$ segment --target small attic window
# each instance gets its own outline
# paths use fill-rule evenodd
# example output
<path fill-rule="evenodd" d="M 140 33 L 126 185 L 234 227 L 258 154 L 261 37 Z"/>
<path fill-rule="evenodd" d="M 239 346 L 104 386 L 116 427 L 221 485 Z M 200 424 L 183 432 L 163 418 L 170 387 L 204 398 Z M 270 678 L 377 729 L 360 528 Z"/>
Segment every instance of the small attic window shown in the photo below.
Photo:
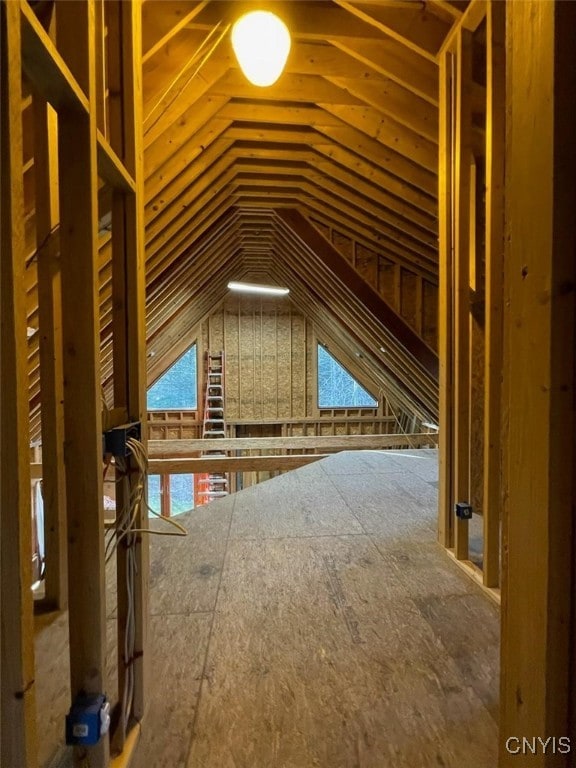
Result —
<path fill-rule="evenodd" d="M 98 234 L 100 237 L 106 235 L 111 232 L 112 228 L 112 215 L 111 211 L 110 211 L 103 215 L 98 224 Z"/>
<path fill-rule="evenodd" d="M 193 344 L 147 391 L 147 402 L 148 410 L 195 410 L 197 406 L 197 345 Z"/>
<path fill-rule="evenodd" d="M 322 345 L 318 344 L 318 408 L 356 408 L 360 407 L 377 408 L 379 404 L 355 379 Z"/>

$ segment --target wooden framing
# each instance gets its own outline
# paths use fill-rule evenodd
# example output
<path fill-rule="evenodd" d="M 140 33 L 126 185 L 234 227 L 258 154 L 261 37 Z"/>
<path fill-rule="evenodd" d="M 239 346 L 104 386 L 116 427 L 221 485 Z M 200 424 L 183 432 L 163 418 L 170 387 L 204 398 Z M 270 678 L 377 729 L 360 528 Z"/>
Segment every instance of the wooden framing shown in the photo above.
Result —
<path fill-rule="evenodd" d="M 469 301 L 470 201 L 471 120 L 470 99 L 472 54 L 471 32 L 461 29 L 457 35 L 455 55 L 456 59 L 456 108 L 454 173 L 455 177 L 455 212 L 453 289 L 454 293 L 453 335 L 454 341 L 454 441 L 453 466 L 454 502 L 470 502 L 470 433 L 469 424 L 470 402 L 470 351 L 469 322 L 470 306 Z M 454 524 L 454 544 L 456 557 L 461 560 L 468 560 L 468 521 L 456 517 Z"/>
<path fill-rule="evenodd" d="M 32 539 L 27 400 L 25 383 L 27 375 L 26 344 L 26 311 L 22 289 L 25 265 L 23 218 L 23 159 L 21 72 L 20 9 L 15 3 L 3 3 L 0 9 L 0 63 L 2 103 L 1 118 L 1 223 L 0 227 L 1 309 L 1 336 L 2 342 L 0 404 L 2 414 L 0 512 L 1 557 L 0 600 L 2 614 L 0 644 L 0 660 L 2 675 L 0 752 L 3 764 L 34 768 L 37 764 L 35 684 L 33 626 L 31 543 Z"/>
<path fill-rule="evenodd" d="M 99 338 L 97 247 L 98 214 L 97 209 L 97 140 L 96 109 L 84 113 L 62 109 L 58 114 L 61 272 L 62 276 L 66 466 L 66 487 L 68 523 L 69 625 L 71 691 L 73 700 L 81 690 L 94 695 L 103 692 L 105 684 L 106 630 L 102 488 L 101 408 L 99 350 L 96 346 Z M 58 27 L 58 47 L 84 89 L 90 105 L 95 95 L 94 10 L 92 1 L 84 4 L 68 3 L 59 8 Z M 88 753 L 93 768 L 105 768 L 108 762 L 108 737 L 104 737 L 95 747 L 75 750 L 75 764 L 80 765 Z"/>
<path fill-rule="evenodd" d="M 142 443 L 146 443 L 145 402 L 145 314 L 143 200 L 143 168 L 141 94 L 141 46 L 140 3 L 113 2 L 108 4 L 108 50 L 111 82 L 110 121 L 111 140 L 122 158 L 123 164 L 133 180 L 133 190 L 115 188 L 113 196 L 112 225 L 112 253 L 114 364 L 114 406 L 127 409 L 128 420 L 142 423 Z M 147 644 L 148 588 L 148 537 L 142 536 L 135 540 L 135 589 L 134 593 L 135 643 L 135 658 L 128 659 L 124 657 L 125 635 L 129 607 L 128 602 L 126 568 L 127 551 L 125 547 L 117 549 L 118 609 L 118 645 L 119 691 L 125 684 L 125 669 L 133 664 L 134 680 L 132 715 L 138 722 L 144 718 L 148 665 Z M 113 745 L 115 750 L 123 750 L 127 733 L 120 724 L 116 732 Z M 141 507 L 135 526 L 140 529 L 148 528 L 147 510 Z M 129 502 L 120 491 L 118 498 L 120 506 Z M 128 466 L 136 469 L 136 462 L 131 458 Z M 134 474 L 129 481 L 131 489 L 136 481 Z"/>
<path fill-rule="evenodd" d="M 436 445 L 438 435 L 424 433 L 420 434 L 340 435 L 279 437 L 232 438 L 185 440 L 149 440 L 149 454 L 151 458 L 182 456 L 188 456 L 197 452 L 219 449 L 228 451 L 261 450 L 275 449 L 280 450 L 305 450 L 328 449 L 333 451 L 346 450 L 378 450 L 393 446 Z"/>
<path fill-rule="evenodd" d="M 505 326 L 508 352 L 504 371 L 509 413 L 506 456 L 507 496 L 504 511 L 504 542 L 501 669 L 500 767 L 513 768 L 518 758 L 506 748 L 508 736 L 554 734 L 574 738 L 576 691 L 574 652 L 575 519 L 574 494 L 575 293 L 576 205 L 576 152 L 572 104 L 576 81 L 572 31 L 576 23 L 576 6 L 570 2 L 544 3 L 529 0 L 508 6 L 507 39 L 509 114 L 506 139 L 506 243 Z M 574 764 L 571 752 L 557 752 L 523 756 L 522 761 L 529 766 L 564 768 Z"/>
<path fill-rule="evenodd" d="M 492 2 L 487 7 L 487 41 L 486 162 L 486 297 L 485 332 L 484 459 L 483 477 L 484 485 L 483 524 L 484 547 L 483 582 L 485 586 L 492 588 L 500 586 L 500 524 L 503 499 L 502 478 L 502 416 L 503 322 L 504 234 L 505 71 L 505 5 Z"/>
<path fill-rule="evenodd" d="M 112 3 L 68 2 L 59 7 L 56 43 L 49 37 L 26 1 L 2 4 L 3 27 L 6 13 L 12 31 L 9 37 L 9 67 L 1 67 L 10 83 L 1 93 L 14 93 L 2 125 L 3 255 L 17 263 L 14 245 L 18 241 L 18 269 L 23 271 L 25 254 L 19 216 L 7 221 L 21 203 L 21 170 L 12 163 L 21 151 L 21 99 L 13 89 L 23 70 L 32 85 L 35 114 L 36 227 L 41 331 L 42 389 L 48 565 L 47 604 L 61 608 L 66 606 L 66 569 L 68 577 L 71 692 L 104 693 L 106 631 L 102 494 L 101 395 L 99 294 L 101 259 L 98 249 L 98 177 L 115 189 L 112 251 L 117 270 L 114 291 L 116 399 L 133 420 L 143 421 L 145 400 L 144 331 L 143 182 L 140 101 L 140 3 L 117 3 L 115 18 Z M 5 721 L 4 679 L 2 720 L 12 725 L 2 729 L 3 753 L 10 765 L 35 766 L 34 734 L 36 718 L 33 682 L 19 683 L 18 709 Z M 144 716 L 147 607 L 147 538 L 137 543 L 136 624 L 137 657 L 133 714 L 138 721 Z M 18 588 L 3 574 L 2 587 L 11 588 L 10 602 L 21 618 L 10 623 L 16 635 L 9 640 L 13 649 L 25 640 L 16 633 L 23 627 L 31 627 L 32 611 L 30 584 L 30 512 L 21 516 L 25 561 L 19 566 L 14 555 L 5 559 L 28 601 L 22 607 L 17 600 Z M 108 736 L 92 748 L 74 750 L 75 764 L 103 768 L 109 764 Z M 113 27 L 109 39 L 109 50 L 115 51 L 114 74 L 120 76 L 106 102 L 104 73 L 104 24 Z M 23 668 L 13 659 L 9 665 L 16 677 L 33 666 L 31 628 L 19 654 Z M 17 383 L 20 369 L 26 375 L 24 358 L 12 361 L 9 375 L 3 376 L 2 397 L 12 389 L 3 382 Z M 14 408 L 25 388 L 20 382 L 12 399 L 11 412 L 25 423 L 25 402 Z M 28 454 L 28 445 L 19 447 L 20 438 L 3 428 L 2 439 L 10 434 L 14 459 Z M 20 469 L 13 474 L 18 483 L 29 471 L 20 458 Z M 64 497 L 64 464 L 66 468 L 67 521 L 63 521 Z M 3 484 L 3 510 L 16 507 L 14 489 L 6 487 L 14 497 L 5 505 Z M 15 328 L 14 320 L 4 326 L 4 308 L 10 307 L 3 294 L 3 331 Z M 3 542 L 20 540 L 16 528 L 5 540 L 3 516 Z M 104 112 L 111 107 L 110 142 Z M 56 141 L 55 119 L 46 102 L 57 111 L 58 133 Z M 13 285 L 3 277 L 12 273 L 3 267 L 2 287 Z M 30 504 L 29 479 L 23 499 Z M 125 667 L 123 658 L 118 670 L 120 681 Z M 20 321 L 25 339 L 25 309 Z M 22 24 L 22 43 L 16 33 Z M 103 68 L 97 79 L 96 64 Z"/>
<path fill-rule="evenodd" d="M 228 472 L 286 471 L 295 469 L 326 457 L 329 454 L 306 454 L 302 455 L 291 455 L 241 456 L 222 458 L 189 458 L 167 459 L 150 459 L 149 469 L 151 474 L 160 474 L 162 478 L 162 488 L 169 484 L 163 480 L 173 474 Z M 162 506 L 162 516 L 167 516 Z"/>
<path fill-rule="evenodd" d="M 440 133 L 439 156 L 439 260 L 440 264 L 439 287 L 439 487 L 438 539 L 441 544 L 447 548 L 453 547 L 453 512 L 454 498 L 452 482 L 453 442 L 452 390 L 453 382 L 452 342 L 453 274 L 453 131 L 453 98 L 454 74 L 452 70 L 452 51 L 444 51 L 441 55 L 439 66 L 440 92 L 440 116 L 439 125 Z"/>
<path fill-rule="evenodd" d="M 400 22 L 395 22 L 394 8 L 383 9 L 386 19 L 382 20 L 382 13 L 372 15 L 346 0 L 337 0 L 338 4 L 362 20 L 374 26 L 388 36 L 404 45 L 417 54 L 434 62 L 439 42 L 445 36 L 446 30 L 438 30 L 436 25 L 440 25 L 440 20 L 430 14 L 415 16 L 410 24 L 420 26 L 416 41 L 402 29 L 402 23 L 408 20 L 400 18 Z M 411 35 L 415 34 L 411 29 Z"/>
<path fill-rule="evenodd" d="M 59 255 L 59 237 L 54 233 L 58 222 L 57 116 L 41 95 L 33 95 L 34 119 L 34 147 L 36 194 L 36 229 L 38 274 L 39 342 L 41 377 L 42 437 L 44 471 L 43 486 L 46 560 L 45 603 L 48 608 L 64 610 L 68 602 L 66 539 L 66 499 L 64 453 L 64 392 L 63 373 L 61 281 Z"/>
<path fill-rule="evenodd" d="M 58 4 L 57 40 L 41 26 L 37 3 L 2 2 L 2 588 L 2 722 L 2 760 L 11 765 L 35 765 L 35 721 L 29 555 L 30 524 L 26 396 L 29 390 L 35 438 L 42 403 L 48 524 L 49 602 L 64 607 L 69 569 L 72 692 L 103 689 L 105 630 L 101 495 L 101 378 L 130 419 L 144 421 L 145 273 L 148 283 L 148 337 L 157 352 L 153 370 L 157 372 L 224 297 L 227 278 L 249 275 L 290 283 L 292 302 L 319 334 L 364 355 L 359 367 L 411 415 L 437 414 L 437 359 L 425 342 L 426 283 L 436 286 L 436 226 L 440 225 L 440 482 L 439 541 L 469 570 L 468 524 L 454 519 L 453 505 L 481 489 L 484 541 L 482 570 L 473 577 L 503 594 L 501 767 L 517 764 L 504 747 L 508 735 L 576 735 L 573 482 L 574 446 L 574 178 L 573 95 L 576 85 L 570 35 L 576 23 L 573 3 L 470 1 L 462 13 L 453 3 L 431 0 L 425 8 L 342 1 L 325 9 L 292 4 L 299 46 L 282 86 L 263 97 L 244 82 L 230 59 L 214 57 L 174 104 L 169 82 L 184 84 L 178 57 L 189 41 L 204 37 L 234 4 L 197 3 L 180 17 L 167 2 L 173 24 L 154 28 L 162 4 L 150 4 L 142 84 L 140 4 L 90 0 Z M 247 438 L 234 441 L 232 451 L 299 451 L 288 455 L 234 456 L 221 460 L 190 457 L 208 445 L 189 440 L 170 458 L 151 444 L 151 467 L 160 472 L 193 471 L 219 460 L 236 471 L 280 471 L 337 449 L 400 442 L 398 435 L 292 437 L 287 418 L 278 444 Z M 486 154 L 486 304 L 484 333 L 471 323 L 470 254 L 473 231 L 471 153 L 479 149 Z M 146 538 L 138 542 L 137 635 L 135 721 L 144 717 L 146 686 Z M 473 33 L 487 19 L 487 87 L 473 81 Z M 98 237 L 99 178 L 113 200 L 112 237 Z M 58 112 L 60 226 L 54 200 L 54 138 L 46 102 Z M 550 753 L 528 758 L 536 767 L 569 766 L 570 758 Z M 34 148 L 22 129 L 32 99 L 38 131 Z M 92 768 L 108 766 L 106 741 L 89 753 Z M 166 96 L 164 114 L 153 108 L 145 141 L 140 103 L 148 109 Z M 46 336 L 25 342 L 27 315 Z M 255 368 L 242 384 L 245 393 L 263 387 Z M 440 160 L 437 196 L 435 169 L 437 104 Z M 34 94 L 23 103 L 20 85 L 22 71 Z M 386 300 L 378 296 L 380 264 L 386 271 Z M 486 110 L 486 131 L 473 124 L 478 106 Z M 59 268 L 63 301 L 62 339 L 59 334 Z M 310 41 L 322 41 L 317 72 Z M 337 252 L 336 237 L 349 238 L 346 255 Z M 123 587 L 123 553 L 119 553 L 120 595 Z M 414 329 L 395 315 L 409 312 Z M 68 546 L 62 514 L 66 494 Z M 314 429 L 323 418 L 313 405 Z M 505 14 L 509 14 L 505 63 Z M 127 611 L 120 597 L 120 624 Z M 505 105 L 504 66 L 509 76 Z M 504 154 L 509 172 L 503 184 Z"/>
<path fill-rule="evenodd" d="M 504 170 L 504 5 L 474 0 L 440 53 L 441 98 L 440 239 L 441 250 L 440 345 L 442 375 L 441 398 L 439 539 L 448 548 L 454 547 L 454 554 L 487 588 L 498 588 L 500 583 L 500 512 L 502 501 L 502 447 L 501 443 L 503 338 L 502 317 Z M 469 560 L 468 521 L 454 518 L 453 506 L 455 501 L 471 502 L 475 514 L 483 515 L 482 558 L 481 570 Z M 472 57 L 473 34 L 486 19 L 486 89 L 473 80 Z M 478 198 L 474 152 L 485 158 L 485 202 Z M 486 114 L 486 129 L 472 128 L 472 112 Z M 485 236 L 481 238 L 476 231 L 478 215 L 485 221 Z"/>

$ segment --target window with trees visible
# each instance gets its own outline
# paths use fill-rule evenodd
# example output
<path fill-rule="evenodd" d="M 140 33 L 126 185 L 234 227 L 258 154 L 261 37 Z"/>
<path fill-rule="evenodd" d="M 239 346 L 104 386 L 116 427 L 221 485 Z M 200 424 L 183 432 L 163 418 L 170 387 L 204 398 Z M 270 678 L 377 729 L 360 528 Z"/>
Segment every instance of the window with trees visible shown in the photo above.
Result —
<path fill-rule="evenodd" d="M 358 407 L 377 408 L 378 402 L 356 380 L 322 345 L 318 344 L 318 408 L 347 408 Z"/>
<path fill-rule="evenodd" d="M 197 406 L 197 345 L 193 344 L 147 391 L 147 405 L 149 410 L 195 410 Z"/>

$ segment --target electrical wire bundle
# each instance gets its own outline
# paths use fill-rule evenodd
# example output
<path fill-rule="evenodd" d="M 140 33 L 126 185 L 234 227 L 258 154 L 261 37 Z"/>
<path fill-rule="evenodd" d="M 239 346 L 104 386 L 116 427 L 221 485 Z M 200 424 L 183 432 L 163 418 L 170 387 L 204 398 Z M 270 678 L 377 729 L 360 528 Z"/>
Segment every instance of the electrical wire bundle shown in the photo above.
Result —
<path fill-rule="evenodd" d="M 176 521 L 161 516 L 147 504 L 148 459 L 146 450 L 141 442 L 133 438 L 128 438 L 127 446 L 136 465 L 135 472 L 131 471 L 130 460 L 119 456 L 114 458 L 119 477 L 117 481 L 122 484 L 124 505 L 116 517 L 115 523 L 105 547 L 105 559 L 107 564 L 111 560 L 119 544 L 123 541 L 126 551 L 125 557 L 127 598 L 126 623 L 124 637 L 124 662 L 126 670 L 122 698 L 120 725 L 125 736 L 133 702 L 134 688 L 134 668 L 136 632 L 135 578 L 137 571 L 136 550 L 137 534 L 146 534 L 176 536 L 187 536 L 187 530 Z M 147 516 L 149 512 L 176 528 L 176 531 L 162 531 L 141 527 L 141 521 L 144 514 Z M 131 476 L 136 479 L 131 482 Z"/>

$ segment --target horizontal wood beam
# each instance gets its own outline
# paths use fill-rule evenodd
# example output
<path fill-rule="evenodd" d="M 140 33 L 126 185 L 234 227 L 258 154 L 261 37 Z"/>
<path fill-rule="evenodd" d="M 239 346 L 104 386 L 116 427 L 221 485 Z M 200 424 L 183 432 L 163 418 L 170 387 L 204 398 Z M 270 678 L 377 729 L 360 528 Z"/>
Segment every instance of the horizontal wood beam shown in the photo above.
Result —
<path fill-rule="evenodd" d="M 25 72 L 33 83 L 36 90 L 57 110 L 63 107 L 88 113 L 88 99 L 50 38 L 43 28 L 26 0 L 20 2 L 22 38 L 22 65 Z"/>
<path fill-rule="evenodd" d="M 486 15 L 488 2 L 487 0 L 471 0 L 468 6 L 461 16 L 453 26 L 449 33 L 446 37 L 438 53 L 438 61 L 443 52 L 453 49 L 455 47 L 459 30 L 464 29 L 470 31 L 474 31 L 478 26 Z"/>
<path fill-rule="evenodd" d="M 297 418 L 291 419 L 271 418 L 254 420 L 240 419 L 227 419 L 227 426 L 240 425 L 284 424 L 291 425 L 318 424 L 326 423 L 331 424 L 334 422 L 340 423 L 351 423 L 368 422 L 372 424 L 385 424 L 394 423 L 395 420 L 393 416 L 353 415 L 335 415 L 327 417 L 321 416 L 319 418 L 313 417 Z M 345 410 L 336 408 L 332 409 L 328 408 L 324 408 L 320 411 L 334 411 Z M 363 407 L 348 409 L 351 410 L 370 410 L 369 408 Z M 374 435 L 365 435 L 371 437 Z"/>
<path fill-rule="evenodd" d="M 97 139 L 98 143 L 97 148 L 97 156 L 99 176 L 114 188 L 130 192 L 135 192 L 135 182 L 124 166 L 122 162 L 110 145 L 107 139 L 98 130 Z"/>
<path fill-rule="evenodd" d="M 305 454 L 288 456 L 279 455 L 265 456 L 254 456 L 210 458 L 206 457 L 196 458 L 162 459 L 152 459 L 149 463 L 149 474 L 159 474 L 218 473 L 235 472 L 292 470 L 327 457 L 327 454 Z"/>
<path fill-rule="evenodd" d="M 287 450 L 292 449 L 303 450 L 326 449 L 335 450 L 376 450 L 392 446 L 435 445 L 438 438 L 436 434 L 382 434 L 378 435 L 341 435 L 243 438 L 150 440 L 148 444 L 149 456 L 153 458 L 173 456 L 188 456 L 193 453 L 211 450 Z"/>
<path fill-rule="evenodd" d="M 217 449 L 232 450 L 226 446 L 232 445 L 239 450 L 266 450 L 291 449 L 307 450 L 316 448 L 330 450 L 376 450 L 383 448 L 436 446 L 438 438 L 436 434 L 385 435 L 266 438 L 244 438 L 213 440 L 190 439 L 172 440 L 149 440 L 148 445 L 150 457 L 149 466 L 149 474 L 231 471 L 258 471 L 295 468 L 326 457 L 331 454 L 307 454 L 219 457 L 191 457 L 190 453 L 197 453 L 201 450 L 213 450 Z M 31 463 L 30 472 L 32 480 L 42 478 L 42 463 Z M 245 446 L 239 449 L 237 443 L 241 443 Z"/>

